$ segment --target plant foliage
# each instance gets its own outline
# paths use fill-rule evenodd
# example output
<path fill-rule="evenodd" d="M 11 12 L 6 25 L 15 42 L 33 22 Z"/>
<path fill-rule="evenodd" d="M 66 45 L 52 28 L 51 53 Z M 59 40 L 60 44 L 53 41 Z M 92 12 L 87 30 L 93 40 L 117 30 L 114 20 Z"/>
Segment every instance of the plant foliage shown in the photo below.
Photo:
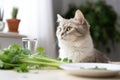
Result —
<path fill-rule="evenodd" d="M 50 67 L 59 68 L 59 65 L 63 63 L 67 63 L 68 62 L 57 61 L 59 60 L 48 58 L 49 57 L 44 57 L 46 56 L 42 54 L 44 54 L 44 49 L 42 47 L 38 47 L 37 50 L 37 52 L 33 54 L 30 52 L 30 50 L 22 48 L 20 48 L 20 46 L 16 44 L 14 44 L 10 46 L 9 47 L 2 50 L 2 53 L 0 53 L 0 69 L 14 69 L 18 71 L 19 72 L 27 72 L 32 69 L 38 69 L 44 67 Z"/>
<path fill-rule="evenodd" d="M 18 10 L 18 8 L 17 7 L 13 7 L 12 12 L 12 18 L 17 18 Z"/>

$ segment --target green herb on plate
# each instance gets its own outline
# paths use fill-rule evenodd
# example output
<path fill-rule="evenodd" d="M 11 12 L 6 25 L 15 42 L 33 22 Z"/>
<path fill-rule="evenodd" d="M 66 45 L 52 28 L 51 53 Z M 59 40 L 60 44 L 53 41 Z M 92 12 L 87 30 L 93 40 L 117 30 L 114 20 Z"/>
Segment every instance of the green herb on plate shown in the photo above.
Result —
<path fill-rule="evenodd" d="M 101 67 L 103 68 L 96 66 L 92 68 L 88 68 L 80 67 L 80 69 L 91 70 L 107 70 L 107 68 L 105 68 Z"/>

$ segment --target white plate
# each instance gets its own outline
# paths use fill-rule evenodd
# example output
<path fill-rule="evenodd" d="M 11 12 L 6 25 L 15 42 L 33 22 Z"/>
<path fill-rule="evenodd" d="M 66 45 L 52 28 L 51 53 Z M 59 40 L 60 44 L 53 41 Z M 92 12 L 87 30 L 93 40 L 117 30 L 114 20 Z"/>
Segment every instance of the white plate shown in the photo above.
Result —
<path fill-rule="evenodd" d="M 66 70 L 67 70 L 68 73 L 78 76 L 94 77 L 110 77 L 118 75 L 118 74 L 120 71 L 120 65 L 113 64 L 103 63 L 74 63 L 70 64 L 63 64 L 59 66 L 63 69 Z M 91 69 L 94 68 L 97 66 L 99 68 L 106 68 L 106 70 L 101 70 Z"/>

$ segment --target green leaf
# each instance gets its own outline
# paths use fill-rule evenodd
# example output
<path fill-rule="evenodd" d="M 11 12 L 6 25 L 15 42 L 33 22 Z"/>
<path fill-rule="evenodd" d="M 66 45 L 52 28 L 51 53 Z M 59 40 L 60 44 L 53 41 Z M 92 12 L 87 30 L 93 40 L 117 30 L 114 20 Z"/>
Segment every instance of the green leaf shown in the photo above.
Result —
<path fill-rule="evenodd" d="M 44 52 L 44 48 L 42 47 L 38 47 L 37 50 L 37 52 L 41 52 L 40 53 Z"/>
<path fill-rule="evenodd" d="M 59 61 L 63 60 L 59 57 L 56 59 Z"/>
<path fill-rule="evenodd" d="M 36 54 L 34 54 L 34 56 L 45 57 L 46 55 L 44 51 L 44 48 L 42 47 L 38 47 L 37 50 Z"/>
<path fill-rule="evenodd" d="M 64 62 L 68 62 L 68 58 L 64 58 L 63 61 Z"/>
<path fill-rule="evenodd" d="M 20 48 L 20 46 L 16 44 L 11 45 L 9 47 L 10 49 L 19 50 Z"/>
<path fill-rule="evenodd" d="M 28 66 L 27 64 L 21 64 L 20 67 L 15 67 L 15 70 L 18 72 L 28 72 L 29 71 Z"/>
<path fill-rule="evenodd" d="M 69 63 L 72 63 L 72 59 L 69 59 Z"/>
<path fill-rule="evenodd" d="M 0 68 L 2 68 L 4 64 L 3 63 L 0 59 Z"/>

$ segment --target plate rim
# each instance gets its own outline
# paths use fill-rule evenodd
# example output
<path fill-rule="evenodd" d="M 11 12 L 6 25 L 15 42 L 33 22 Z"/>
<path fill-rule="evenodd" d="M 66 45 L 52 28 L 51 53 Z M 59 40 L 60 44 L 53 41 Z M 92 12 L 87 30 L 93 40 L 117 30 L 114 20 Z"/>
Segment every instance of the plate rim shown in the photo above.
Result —
<path fill-rule="evenodd" d="M 65 68 L 66 67 L 62 65 L 68 65 L 81 64 L 103 64 L 107 65 L 105 64 L 109 65 L 113 65 L 120 66 L 119 64 L 103 63 L 69 63 L 67 64 L 61 64 L 60 67 L 61 68 L 64 70 L 65 70 L 70 74 L 82 76 L 91 77 L 103 77 L 116 76 L 118 73 L 119 75 L 120 70 L 92 70 L 78 69 L 67 69 L 67 67 Z M 108 73 L 110 74 L 102 75 L 96 75 L 98 76 L 94 75 L 96 76 L 92 75 L 89 75 L 89 73 L 94 73 L 101 74 L 102 73 L 103 74 Z M 79 74 L 74 71 L 77 70 L 79 72 L 86 72 L 87 73 L 88 71 L 88 74 L 84 75 L 86 74 Z"/>

